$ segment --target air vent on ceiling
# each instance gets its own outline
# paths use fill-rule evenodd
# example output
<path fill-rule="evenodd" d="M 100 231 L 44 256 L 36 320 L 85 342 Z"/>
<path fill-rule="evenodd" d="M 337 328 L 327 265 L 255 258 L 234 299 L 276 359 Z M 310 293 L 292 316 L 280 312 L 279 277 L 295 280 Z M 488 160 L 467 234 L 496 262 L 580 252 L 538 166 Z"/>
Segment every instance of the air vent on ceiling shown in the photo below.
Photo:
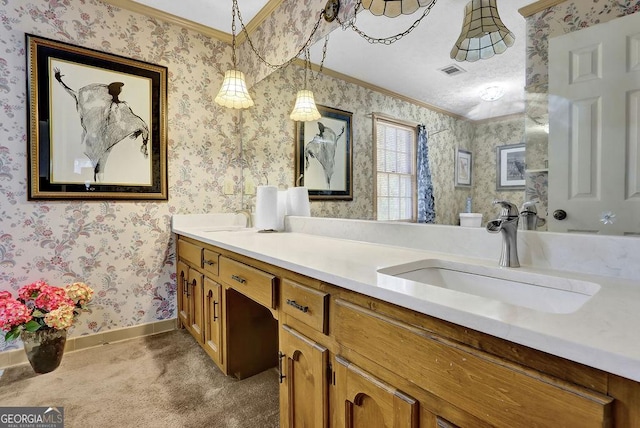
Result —
<path fill-rule="evenodd" d="M 457 65 L 453 64 L 450 65 L 440 69 L 439 70 L 449 76 L 453 76 L 458 74 L 465 73 L 466 71 Z"/>

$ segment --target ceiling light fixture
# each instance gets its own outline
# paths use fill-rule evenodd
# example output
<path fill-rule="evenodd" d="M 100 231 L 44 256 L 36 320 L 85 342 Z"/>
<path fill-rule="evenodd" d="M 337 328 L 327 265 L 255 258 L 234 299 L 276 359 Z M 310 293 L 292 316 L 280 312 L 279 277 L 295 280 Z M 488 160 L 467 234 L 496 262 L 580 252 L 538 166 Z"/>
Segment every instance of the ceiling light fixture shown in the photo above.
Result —
<path fill-rule="evenodd" d="M 254 102 L 248 92 L 243 72 L 237 70 L 236 55 L 236 29 L 235 20 L 238 7 L 236 0 L 234 0 L 232 8 L 232 56 L 233 70 L 226 70 L 222 86 L 215 99 L 215 102 L 225 107 L 237 109 L 247 108 L 253 106 Z"/>
<path fill-rule="evenodd" d="M 487 87 L 481 92 L 480 97 L 482 100 L 492 102 L 490 101 L 495 101 L 503 97 L 505 92 L 503 87 L 497 85 L 493 85 Z"/>
<path fill-rule="evenodd" d="M 471 0 L 465 7 L 465 15 L 461 33 L 450 54 L 451 58 L 460 61 L 467 61 L 472 62 L 481 59 L 486 59 L 503 52 L 515 42 L 515 35 L 504 25 L 499 15 L 495 0 Z"/>
<path fill-rule="evenodd" d="M 377 16 L 383 15 L 389 17 L 394 18 L 402 14 L 409 15 L 417 11 L 421 7 L 427 6 L 434 2 L 431 0 L 362 0 L 362 7 L 369 10 L 373 14 Z"/>
<path fill-rule="evenodd" d="M 335 18 L 342 27 L 344 29 L 350 28 L 370 43 L 373 44 L 382 44 L 389 45 L 399 40 L 413 31 L 430 12 L 437 0 L 358 0 L 355 6 L 353 15 L 347 23 L 336 16 Z M 388 17 L 396 17 L 402 14 L 412 14 L 421 7 L 425 7 L 422 16 L 404 31 L 395 35 L 379 38 L 369 36 L 364 31 L 357 27 L 355 23 L 358 11 L 361 7 L 368 10 L 375 15 L 384 15 Z M 337 0 L 329 0 L 327 6 L 328 8 L 330 3 L 340 2 Z"/>

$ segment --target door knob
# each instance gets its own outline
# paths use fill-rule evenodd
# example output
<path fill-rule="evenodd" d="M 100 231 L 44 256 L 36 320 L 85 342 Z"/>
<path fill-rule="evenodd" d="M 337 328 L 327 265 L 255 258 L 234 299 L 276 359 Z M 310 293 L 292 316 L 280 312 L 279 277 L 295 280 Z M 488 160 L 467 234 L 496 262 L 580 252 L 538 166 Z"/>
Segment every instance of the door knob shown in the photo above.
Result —
<path fill-rule="evenodd" d="M 559 209 L 560 210 L 555 210 L 553 213 L 553 217 L 557 220 L 562 220 L 566 219 L 567 215 L 566 211 Z"/>

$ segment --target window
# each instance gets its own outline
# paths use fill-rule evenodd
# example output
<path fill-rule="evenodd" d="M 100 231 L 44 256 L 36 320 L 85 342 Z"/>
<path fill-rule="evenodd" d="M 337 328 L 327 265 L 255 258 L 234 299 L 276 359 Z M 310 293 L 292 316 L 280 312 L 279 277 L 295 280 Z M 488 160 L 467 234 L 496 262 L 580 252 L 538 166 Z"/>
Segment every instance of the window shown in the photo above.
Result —
<path fill-rule="evenodd" d="M 375 186 L 376 190 L 376 219 L 390 221 L 416 221 L 415 201 L 416 187 L 416 157 L 415 153 L 417 136 L 415 127 L 388 119 L 383 119 L 374 115 L 374 155 L 376 162 Z"/>

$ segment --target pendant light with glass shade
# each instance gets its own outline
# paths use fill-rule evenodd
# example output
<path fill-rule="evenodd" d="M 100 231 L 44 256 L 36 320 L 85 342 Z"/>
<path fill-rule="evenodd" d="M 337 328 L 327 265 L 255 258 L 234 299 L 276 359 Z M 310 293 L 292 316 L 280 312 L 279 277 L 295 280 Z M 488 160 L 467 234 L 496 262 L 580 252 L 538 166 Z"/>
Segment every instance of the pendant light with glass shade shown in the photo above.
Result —
<path fill-rule="evenodd" d="M 215 102 L 225 107 L 237 109 L 247 108 L 253 106 L 254 102 L 248 92 L 245 80 L 244 73 L 237 69 L 236 56 L 236 30 L 235 19 L 238 12 L 237 0 L 234 0 L 232 8 L 232 56 L 233 70 L 226 70 L 222 86 L 215 99 Z"/>
<path fill-rule="evenodd" d="M 313 92 L 307 88 L 307 72 L 310 71 L 310 55 L 308 47 L 305 51 L 304 78 L 304 84 L 303 89 L 298 91 L 294 107 L 290 115 L 290 119 L 296 121 L 313 121 L 319 119 L 321 115 L 318 110 L 315 103 Z"/>
<path fill-rule="evenodd" d="M 369 10 L 373 14 L 377 16 L 383 15 L 389 17 L 394 18 L 402 14 L 409 15 L 417 11 L 420 7 L 424 7 L 429 5 L 434 2 L 431 0 L 361 0 L 362 7 Z"/>
<path fill-rule="evenodd" d="M 471 62 L 492 57 L 503 52 L 515 42 L 515 35 L 504 25 L 498 13 L 496 0 L 471 0 L 465 7 L 465 15 L 461 32 L 459 37 L 450 53 L 450 57 L 458 61 L 467 61 Z"/>

